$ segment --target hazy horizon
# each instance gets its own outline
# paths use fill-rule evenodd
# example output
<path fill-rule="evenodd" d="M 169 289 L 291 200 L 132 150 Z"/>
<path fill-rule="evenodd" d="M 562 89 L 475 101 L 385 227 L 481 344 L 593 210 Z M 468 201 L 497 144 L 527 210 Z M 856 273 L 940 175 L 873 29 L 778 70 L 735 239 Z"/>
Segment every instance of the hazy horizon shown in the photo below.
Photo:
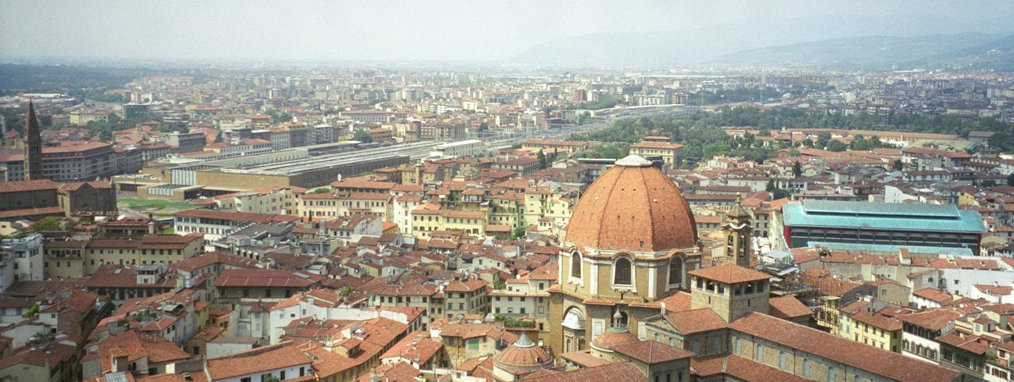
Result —
<path fill-rule="evenodd" d="M 736 29 L 749 31 L 756 38 L 746 43 L 732 35 L 723 42 L 729 47 L 752 47 L 795 43 L 837 37 L 854 37 L 875 34 L 917 34 L 969 32 L 1006 33 L 1014 28 L 1003 26 L 1005 18 L 1014 19 L 1014 1 L 984 1 L 945 3 L 860 1 L 845 3 L 824 1 L 806 2 L 774 1 L 764 3 L 663 1 L 610 2 L 606 1 L 560 2 L 520 1 L 505 3 L 442 1 L 412 2 L 386 1 L 357 2 L 303 1 L 280 4 L 264 1 L 176 1 L 172 2 L 56 1 L 23 2 L 0 0 L 0 61 L 66 59 L 183 61 L 187 60 L 370 61 L 496 62 L 509 60 L 543 44 L 590 35 L 633 34 L 679 31 Z M 906 19 L 920 28 L 893 25 L 897 19 Z M 835 27 L 822 30 L 822 20 Z M 984 21 L 997 21 L 999 28 Z"/>

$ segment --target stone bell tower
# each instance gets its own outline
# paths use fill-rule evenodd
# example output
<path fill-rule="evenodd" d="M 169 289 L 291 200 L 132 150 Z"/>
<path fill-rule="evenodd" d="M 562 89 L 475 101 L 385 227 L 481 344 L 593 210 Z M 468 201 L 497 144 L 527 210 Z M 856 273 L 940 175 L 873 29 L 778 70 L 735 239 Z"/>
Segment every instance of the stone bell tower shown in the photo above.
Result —
<path fill-rule="evenodd" d="M 24 136 L 25 143 L 24 148 L 24 180 L 37 180 L 44 179 L 43 174 L 42 152 L 41 148 L 42 142 L 40 135 L 40 130 L 33 103 L 30 101 L 25 123 Z"/>
<path fill-rule="evenodd" d="M 735 264 L 743 267 L 750 268 L 752 235 L 752 219 L 750 214 L 742 207 L 741 198 L 737 198 L 736 204 L 723 216 L 723 221 L 722 230 L 725 241 L 725 262 Z"/>

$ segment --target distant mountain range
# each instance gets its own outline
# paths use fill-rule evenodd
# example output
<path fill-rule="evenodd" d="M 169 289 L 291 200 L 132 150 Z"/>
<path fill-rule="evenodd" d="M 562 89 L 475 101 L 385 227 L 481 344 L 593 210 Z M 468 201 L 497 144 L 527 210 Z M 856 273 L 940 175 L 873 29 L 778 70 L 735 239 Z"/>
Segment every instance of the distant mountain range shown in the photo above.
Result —
<path fill-rule="evenodd" d="M 1014 18 L 1008 17 L 971 23 L 957 23 L 940 16 L 914 14 L 871 17 L 838 16 L 821 19 L 750 20 L 698 29 L 655 33 L 599 33 L 557 40 L 537 45 L 511 59 L 510 63 L 536 65 L 593 67 L 597 66 L 721 64 L 818 66 L 836 68 L 885 69 L 926 65 L 1008 69 L 1013 65 L 1011 58 Z"/>
<path fill-rule="evenodd" d="M 1003 36 L 975 33 L 956 34 L 909 37 L 897 37 L 875 36 L 835 39 L 747 50 L 725 55 L 710 61 L 714 63 L 727 64 L 773 66 L 812 66 L 851 69 L 879 69 L 925 67 L 949 67 L 1006 70 L 1014 69 L 1014 35 Z"/>

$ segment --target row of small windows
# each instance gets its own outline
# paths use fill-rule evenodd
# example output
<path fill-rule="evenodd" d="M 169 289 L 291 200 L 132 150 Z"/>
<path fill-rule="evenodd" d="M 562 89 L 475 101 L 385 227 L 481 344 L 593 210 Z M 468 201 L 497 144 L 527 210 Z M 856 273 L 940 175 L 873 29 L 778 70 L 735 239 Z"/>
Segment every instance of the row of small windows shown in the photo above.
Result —
<path fill-rule="evenodd" d="M 789 354 L 779 349 L 778 354 L 778 369 L 795 374 L 789 364 Z M 812 379 L 811 361 L 807 358 L 803 358 L 802 363 L 801 377 L 808 379 Z M 754 346 L 754 360 L 759 363 L 764 363 L 764 345 L 757 342 Z M 734 353 L 741 356 L 743 355 L 742 338 L 737 337 L 734 341 Z M 837 371 L 838 370 L 828 364 L 827 373 L 827 381 L 836 381 Z M 854 375 L 852 380 L 855 382 L 860 382 L 864 379 L 859 375 Z"/>
<path fill-rule="evenodd" d="M 614 264 L 614 273 L 613 284 L 624 285 L 631 285 L 633 275 L 632 264 L 630 260 L 626 258 L 618 258 Z M 678 284 L 682 282 L 682 269 L 683 263 L 681 258 L 673 258 L 669 264 L 668 284 Z M 571 276 L 575 278 L 580 278 L 582 268 L 580 255 L 576 253 L 572 253 L 571 258 Z"/>

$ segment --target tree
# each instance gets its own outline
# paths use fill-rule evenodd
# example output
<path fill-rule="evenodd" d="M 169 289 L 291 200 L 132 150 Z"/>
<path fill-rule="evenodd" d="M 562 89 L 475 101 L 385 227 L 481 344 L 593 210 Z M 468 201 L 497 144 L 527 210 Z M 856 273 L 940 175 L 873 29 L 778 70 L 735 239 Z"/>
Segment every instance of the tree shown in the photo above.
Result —
<path fill-rule="evenodd" d="M 831 138 L 831 133 L 829 132 L 822 132 L 818 133 L 817 138 L 816 147 L 821 148 L 827 147 Z"/>
<path fill-rule="evenodd" d="M 1007 176 L 1007 184 L 1010 186 L 1014 186 L 1014 173 L 1011 174 Z"/>
<path fill-rule="evenodd" d="M 544 169 L 548 167 L 547 161 L 548 161 L 547 157 L 543 151 L 539 150 L 537 153 L 537 159 L 539 160 L 541 169 Z"/>
<path fill-rule="evenodd" d="M 789 191 L 783 189 L 777 188 L 773 191 L 773 199 L 777 200 L 778 199 L 789 198 L 791 195 Z"/>
<path fill-rule="evenodd" d="M 800 156 L 801 154 L 801 152 L 797 149 L 793 148 L 788 151 L 789 156 L 795 157 L 796 156 Z"/>
<path fill-rule="evenodd" d="M 995 181 L 991 179 L 988 179 L 981 182 L 981 186 L 984 187 L 989 188 L 987 187 L 992 187 L 996 186 L 996 182 Z"/>
<path fill-rule="evenodd" d="M 279 123 L 292 121 L 293 117 L 291 113 L 287 111 L 280 111 L 275 109 L 271 109 L 266 112 L 271 118 L 272 123 Z"/>
<path fill-rule="evenodd" d="M 525 236 L 526 232 L 526 227 L 522 226 L 518 226 L 513 230 L 512 235 L 512 240 L 516 240 Z"/>
<path fill-rule="evenodd" d="M 802 175 L 803 171 L 801 164 L 799 161 L 795 161 L 793 165 L 792 172 L 793 170 L 794 177 L 799 177 Z"/>
<path fill-rule="evenodd" d="M 895 171 L 901 171 L 903 168 L 903 164 L 901 160 L 899 158 L 897 161 L 896 159 L 892 165 L 892 170 Z"/>
<path fill-rule="evenodd" d="M 39 221 L 32 225 L 33 230 L 37 231 L 58 231 L 63 229 L 63 223 L 61 219 L 57 217 L 52 216 L 48 216 L 41 219 Z"/>
<path fill-rule="evenodd" d="M 354 140 L 359 141 L 362 143 L 372 143 L 372 137 L 366 129 L 357 129 L 354 134 Z"/>
<path fill-rule="evenodd" d="M 843 152 L 847 150 L 849 148 L 844 143 L 838 140 L 832 140 L 834 141 L 830 141 L 827 145 L 827 150 L 834 152 Z"/>
<path fill-rule="evenodd" d="M 812 139 L 808 138 L 804 140 L 803 139 L 802 144 L 803 146 L 808 148 L 812 148 L 814 147 L 814 143 Z"/>

